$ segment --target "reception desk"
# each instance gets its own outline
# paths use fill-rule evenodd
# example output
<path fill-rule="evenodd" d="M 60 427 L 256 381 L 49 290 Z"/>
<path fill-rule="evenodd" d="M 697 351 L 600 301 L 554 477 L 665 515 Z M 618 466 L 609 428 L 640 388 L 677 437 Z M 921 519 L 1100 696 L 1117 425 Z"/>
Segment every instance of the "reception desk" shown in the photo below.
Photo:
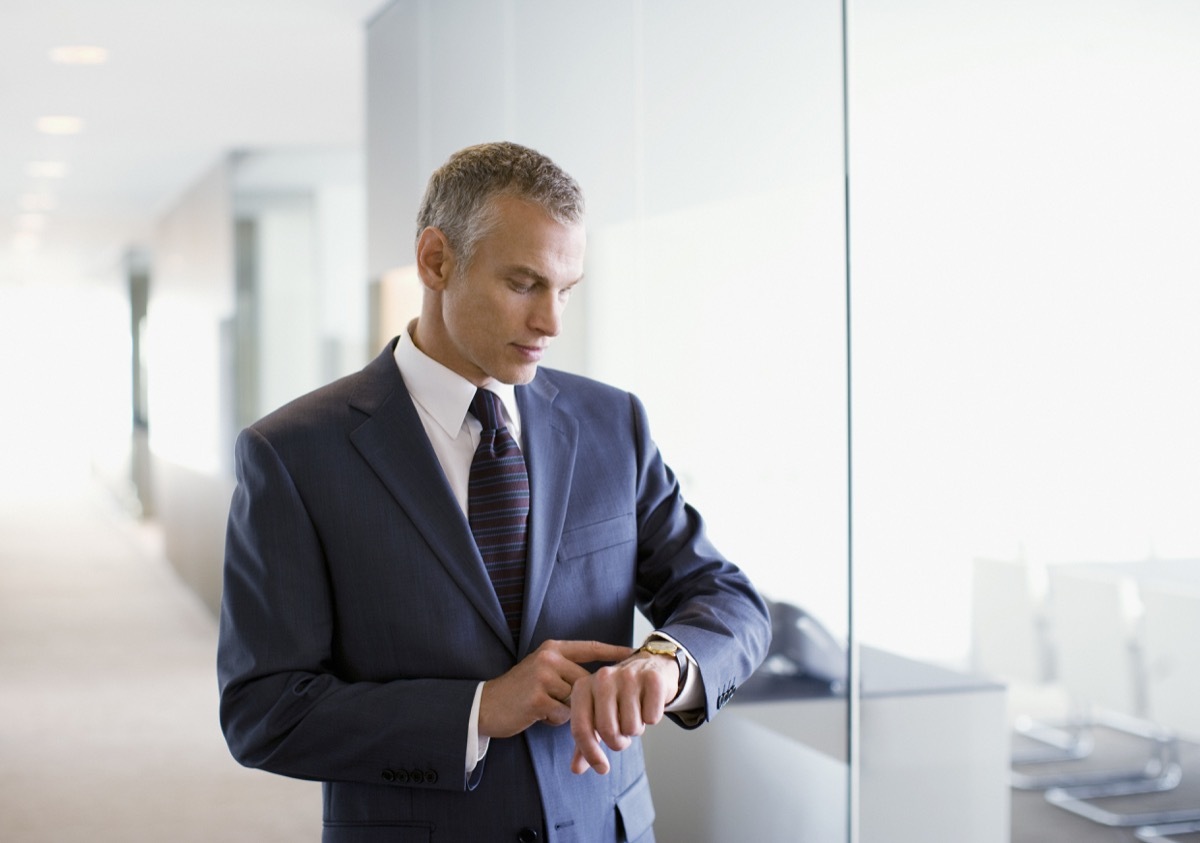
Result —
<path fill-rule="evenodd" d="M 658 816 L 655 826 L 661 841 L 705 841 L 753 840 L 762 843 L 838 843 L 847 839 L 851 784 L 846 696 L 817 681 L 761 674 L 746 682 L 716 720 L 690 732 L 663 724 L 646 732 L 645 747 Z M 1004 686 L 870 648 L 863 648 L 860 738 L 857 754 L 859 843 L 1009 843 L 1009 743 Z"/>

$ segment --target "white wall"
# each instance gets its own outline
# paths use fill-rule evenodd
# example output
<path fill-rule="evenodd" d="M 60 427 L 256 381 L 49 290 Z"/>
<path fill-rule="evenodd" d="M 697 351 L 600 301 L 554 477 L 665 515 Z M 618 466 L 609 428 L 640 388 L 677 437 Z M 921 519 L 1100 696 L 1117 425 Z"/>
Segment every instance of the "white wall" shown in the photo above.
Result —
<path fill-rule="evenodd" d="M 154 511 L 162 526 L 166 555 L 184 580 L 215 609 L 219 598 L 224 516 L 232 489 L 229 429 L 233 413 L 231 348 L 221 326 L 234 314 L 232 203 L 228 162 L 222 159 L 201 176 L 160 220 L 153 237 L 153 269 L 147 315 L 146 348 L 150 451 L 152 455 Z"/>
<path fill-rule="evenodd" d="M 355 149 L 290 149 L 230 153 L 204 174 L 160 219 L 154 236 L 147 342 L 150 447 L 154 464 L 153 494 L 156 516 L 162 524 L 167 557 L 213 610 L 219 605 L 225 524 L 233 482 L 233 441 L 241 425 L 366 362 L 367 290 L 364 267 L 362 155 Z M 253 219 L 254 304 L 248 312 L 236 293 L 235 222 L 239 218 Z M 238 347 L 238 319 L 246 321 L 253 343 Z M 239 390 L 238 378 L 253 377 L 254 390 Z"/>
<path fill-rule="evenodd" d="M 222 366 L 225 361 L 220 324 L 234 313 L 231 191 L 228 164 L 223 160 L 208 169 L 159 221 L 153 237 L 153 275 L 147 320 L 150 437 L 151 449 L 158 457 L 199 472 L 217 474 L 231 465 L 231 456 L 222 449 L 224 415 L 230 407 L 226 390 L 231 376 Z"/>
<path fill-rule="evenodd" d="M 236 154 L 233 178 L 235 213 L 239 219 L 252 221 L 255 234 L 248 262 L 253 265 L 258 356 L 258 388 L 254 418 L 324 383 L 360 368 L 374 351 L 367 347 L 368 319 L 368 292 L 365 265 L 365 192 L 363 184 L 363 155 L 359 149 L 348 147 L 255 150 Z"/>

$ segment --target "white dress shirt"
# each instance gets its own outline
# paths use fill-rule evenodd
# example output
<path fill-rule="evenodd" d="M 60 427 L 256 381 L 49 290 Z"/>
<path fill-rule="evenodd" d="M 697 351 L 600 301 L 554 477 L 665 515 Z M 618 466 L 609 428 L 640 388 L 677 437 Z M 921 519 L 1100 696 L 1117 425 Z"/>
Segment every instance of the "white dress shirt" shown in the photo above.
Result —
<path fill-rule="evenodd" d="M 468 411 L 477 387 L 455 372 L 424 354 L 412 341 L 410 334 L 414 321 L 401 334 L 394 353 L 395 360 L 433 449 L 451 489 L 464 514 L 468 512 L 468 488 L 470 469 L 482 432 L 482 424 Z M 480 682 L 476 690 L 467 731 L 466 770 L 469 774 L 486 754 L 489 739 L 478 734 L 479 707 L 484 683 Z M 684 650 L 689 666 L 685 685 L 667 710 L 686 711 L 703 707 L 703 692 L 698 666 Z M 504 419 L 516 443 L 523 449 L 520 417 L 513 386 L 493 380 L 485 387 L 500 398 Z M 670 638 L 658 632 L 659 637 Z"/>

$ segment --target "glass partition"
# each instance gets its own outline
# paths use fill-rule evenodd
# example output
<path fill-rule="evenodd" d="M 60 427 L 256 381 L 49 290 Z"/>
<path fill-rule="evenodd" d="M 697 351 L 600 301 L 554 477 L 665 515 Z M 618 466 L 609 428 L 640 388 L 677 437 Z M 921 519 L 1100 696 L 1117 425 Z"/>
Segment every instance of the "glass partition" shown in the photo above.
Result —
<path fill-rule="evenodd" d="M 779 604 L 774 656 L 712 723 L 694 733 L 656 729 L 646 743 L 661 839 L 711 841 L 757 840 L 846 840 L 848 812 L 847 702 L 824 682 L 799 680 L 796 671 L 844 670 L 848 623 L 844 219 L 840 4 L 795 2 L 653 2 L 638 6 L 632 210 L 590 228 L 587 364 L 599 378 L 629 386 L 646 401 L 656 437 L 693 503 L 704 513 L 717 546 L 746 569 L 766 596 Z M 791 606 L 808 614 L 811 627 L 786 612 Z M 703 772 L 681 778 L 681 768 Z"/>
<path fill-rule="evenodd" d="M 844 671 L 848 617 L 846 431 L 847 404 L 841 3 L 762 0 L 737 6 L 715 0 L 479 2 L 390 4 L 372 21 L 368 34 L 368 268 L 371 279 L 390 288 L 412 278 L 412 223 L 426 176 L 456 148 L 504 137 L 545 151 L 579 179 L 589 200 L 586 281 L 575 295 L 546 365 L 579 371 L 631 390 L 647 404 L 653 434 L 689 498 L 706 517 L 712 538 L 775 602 L 807 613 L 786 615 L 788 649 L 772 661 L 766 689 L 745 686 L 714 722 L 694 732 L 657 727 L 645 738 L 660 839 L 703 841 L 755 838 L 843 841 L 847 833 L 848 734 L 845 690 L 801 670 Z"/>
<path fill-rule="evenodd" d="M 1166 0 L 1100 4 L 1067 0 L 1015 3 L 857 0 L 849 4 L 849 139 L 852 323 L 854 617 L 862 670 L 859 819 L 860 840 L 1027 840 L 1052 817 L 1075 841 L 1100 828 L 1086 806 L 1049 804 L 1042 793 L 1124 741 L 1121 762 L 1138 768 L 1161 745 L 1127 733 L 1200 735 L 1200 724 L 1177 714 L 1184 660 L 1169 648 L 1196 632 L 1154 637 L 1163 622 L 1146 593 L 1195 593 L 1200 559 L 1200 340 L 1200 156 L 1200 7 Z M 1071 723 L 1090 727 L 1097 748 L 1092 758 L 1026 763 L 1070 746 L 1072 731 L 1042 732 L 1030 725 Z M 922 798 L 938 801 L 919 837 L 898 835 L 887 819 Z M 876 705 L 871 692 L 902 687 L 913 694 L 903 713 Z M 898 789 L 879 789 L 892 767 L 905 762 L 910 772 Z"/>

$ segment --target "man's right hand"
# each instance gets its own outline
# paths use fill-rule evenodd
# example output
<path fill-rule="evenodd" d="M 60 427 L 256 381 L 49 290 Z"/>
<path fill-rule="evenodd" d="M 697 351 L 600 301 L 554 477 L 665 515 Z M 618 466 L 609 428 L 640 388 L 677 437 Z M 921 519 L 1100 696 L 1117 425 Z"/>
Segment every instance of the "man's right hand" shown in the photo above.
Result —
<path fill-rule="evenodd" d="M 480 703 L 479 734 L 491 738 L 505 738 L 520 733 L 536 722 L 545 721 L 553 725 L 561 725 L 569 721 L 571 712 L 570 697 L 572 687 L 577 680 L 589 674 L 581 665 L 594 662 L 617 662 L 629 657 L 635 651 L 629 647 L 590 641 L 559 641 L 547 640 L 505 674 L 485 682 Z"/>

